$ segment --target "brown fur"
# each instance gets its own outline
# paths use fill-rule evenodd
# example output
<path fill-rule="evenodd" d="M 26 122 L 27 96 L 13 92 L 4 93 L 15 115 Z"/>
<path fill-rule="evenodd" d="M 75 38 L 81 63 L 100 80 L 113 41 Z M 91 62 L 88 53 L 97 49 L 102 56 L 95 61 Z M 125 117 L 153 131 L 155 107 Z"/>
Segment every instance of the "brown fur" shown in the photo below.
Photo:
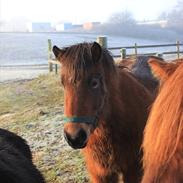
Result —
<path fill-rule="evenodd" d="M 92 182 L 93 183 L 114 183 L 118 182 L 118 174 L 123 173 L 124 183 L 139 183 L 142 175 L 141 159 L 142 153 L 140 149 L 142 141 L 143 130 L 148 116 L 148 108 L 152 101 L 152 95 L 129 73 L 127 71 L 116 68 L 112 57 L 107 50 L 103 50 L 98 61 L 94 61 L 98 54 L 96 49 L 93 53 L 92 50 L 92 44 L 83 43 L 81 44 L 72 46 L 57 54 L 57 50 L 55 51 L 57 56 L 59 55 L 62 63 L 62 78 L 65 89 L 65 103 L 64 105 L 65 115 L 70 116 L 90 116 L 96 113 L 97 108 L 101 103 L 104 95 L 106 96 L 104 105 L 100 114 L 98 124 L 96 128 L 91 125 L 80 123 L 73 123 L 69 122 L 65 124 L 64 131 L 75 136 L 81 128 L 86 131 L 88 137 L 86 146 L 82 151 L 85 157 L 87 166 Z M 86 83 L 87 79 L 94 74 L 102 74 L 101 89 L 99 90 L 95 90 L 91 92 Z"/>
<path fill-rule="evenodd" d="M 171 63 L 163 63 L 159 61 L 155 60 L 151 60 L 150 64 L 155 73 L 162 81 L 162 85 L 159 93 L 153 105 L 148 121 L 147 125 L 145 129 L 145 133 L 143 145 L 144 153 L 143 162 L 145 171 L 142 183 L 183 183 L 183 59 L 175 61 Z"/>

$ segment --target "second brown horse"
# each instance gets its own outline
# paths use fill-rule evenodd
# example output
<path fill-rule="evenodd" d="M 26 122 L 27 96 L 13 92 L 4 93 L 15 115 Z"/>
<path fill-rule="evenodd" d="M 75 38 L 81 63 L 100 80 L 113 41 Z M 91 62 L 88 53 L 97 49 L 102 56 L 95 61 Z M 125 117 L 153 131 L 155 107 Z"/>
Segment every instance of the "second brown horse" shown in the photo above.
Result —
<path fill-rule="evenodd" d="M 145 132 L 143 144 L 144 153 L 143 162 L 145 171 L 143 178 L 142 183 L 183 183 L 183 59 L 175 60 L 169 63 L 158 61 L 160 60 L 152 59 L 150 62 L 152 69 L 157 77 L 160 78 L 161 82 L 160 90 L 154 103 L 152 107 L 146 127 Z"/>

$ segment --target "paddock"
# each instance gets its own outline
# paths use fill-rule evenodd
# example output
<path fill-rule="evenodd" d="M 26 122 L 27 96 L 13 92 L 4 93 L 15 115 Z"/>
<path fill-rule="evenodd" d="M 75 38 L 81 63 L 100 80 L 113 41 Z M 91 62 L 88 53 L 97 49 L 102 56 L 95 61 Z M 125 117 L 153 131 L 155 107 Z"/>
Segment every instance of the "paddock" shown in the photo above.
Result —
<path fill-rule="evenodd" d="M 111 51 L 116 62 L 117 62 L 120 60 L 127 58 L 133 58 L 133 59 L 140 55 L 153 56 L 157 56 L 163 58 L 167 60 L 175 59 L 175 58 L 179 59 L 183 54 L 183 44 L 179 41 L 178 40 L 174 43 L 168 44 L 164 44 L 144 45 L 139 45 L 136 43 L 133 44 L 135 45 L 128 46 L 108 47 L 107 38 L 106 36 L 98 36 L 96 39 L 96 40 L 102 47 L 106 48 L 110 51 Z M 53 56 L 52 49 L 52 40 L 50 39 L 48 39 L 48 66 L 49 72 L 54 72 L 56 75 L 58 72 L 58 70 L 60 66 L 60 64 L 57 59 Z M 164 48 L 170 50 L 168 51 L 159 51 L 160 48 Z M 152 52 L 151 49 L 156 49 L 156 51 Z"/>

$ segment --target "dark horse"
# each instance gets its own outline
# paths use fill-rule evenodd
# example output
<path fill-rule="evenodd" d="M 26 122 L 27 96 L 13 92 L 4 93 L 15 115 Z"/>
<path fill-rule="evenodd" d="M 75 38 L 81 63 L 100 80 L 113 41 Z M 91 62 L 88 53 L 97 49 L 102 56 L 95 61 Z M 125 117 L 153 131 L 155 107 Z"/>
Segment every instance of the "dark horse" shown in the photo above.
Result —
<path fill-rule="evenodd" d="M 5 183 L 45 183 L 43 176 L 41 174 L 35 166 L 33 165 L 32 160 L 32 155 L 29 147 L 24 139 L 17 135 L 9 131 L 2 129 L 0 129 L 0 182 Z"/>
<path fill-rule="evenodd" d="M 159 57 L 153 56 L 139 55 L 141 56 L 137 56 L 137 58 L 133 59 L 132 58 L 128 58 L 121 60 L 118 64 L 118 66 L 123 68 L 124 67 L 128 68 L 130 72 L 132 72 L 138 81 L 142 83 L 146 88 L 154 94 L 156 94 L 158 90 L 159 86 L 159 82 L 157 78 L 154 76 L 148 63 L 149 60 L 153 58 L 161 61 L 165 61 L 163 59 Z"/>
<path fill-rule="evenodd" d="M 181 60 L 177 60 L 171 63 L 161 62 L 157 60 L 151 60 L 150 64 L 154 72 L 161 80 L 161 84 L 160 91 L 153 105 L 145 130 L 144 141 L 143 143 L 144 155 L 143 159 L 145 172 L 143 178 L 142 183 L 183 183 L 183 59 Z"/>
<path fill-rule="evenodd" d="M 75 45 L 62 49 L 55 46 L 53 47 L 53 51 L 58 60 L 60 60 L 62 64 L 61 69 L 61 77 L 64 88 L 64 111 L 65 117 L 64 134 L 66 139 L 70 146 L 76 149 L 82 148 L 85 156 L 87 167 L 93 183 L 114 183 L 118 181 L 118 174 L 123 173 L 123 178 L 125 183 L 138 183 L 141 179 L 142 174 L 140 146 L 141 146 L 144 127 L 148 116 L 148 107 L 152 101 L 151 95 L 145 87 L 141 84 L 127 71 L 115 67 L 115 65 L 112 57 L 106 49 L 102 49 L 98 43 L 94 42 L 93 44 L 89 43 L 83 43 Z"/>

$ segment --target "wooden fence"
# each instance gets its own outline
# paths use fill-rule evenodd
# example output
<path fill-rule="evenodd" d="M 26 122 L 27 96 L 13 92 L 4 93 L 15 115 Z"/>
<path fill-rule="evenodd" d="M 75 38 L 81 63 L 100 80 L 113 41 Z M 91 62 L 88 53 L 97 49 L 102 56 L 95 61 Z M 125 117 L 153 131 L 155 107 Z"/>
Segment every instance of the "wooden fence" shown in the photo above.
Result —
<path fill-rule="evenodd" d="M 178 59 L 179 57 L 180 59 L 180 54 L 183 54 L 183 50 L 181 50 L 181 46 L 183 46 L 179 41 L 176 41 L 176 43 L 170 44 L 165 44 L 147 45 L 137 45 L 137 43 L 134 44 L 134 46 L 130 46 L 112 47 L 108 47 L 107 44 L 107 37 L 103 36 L 101 36 L 97 38 L 97 41 L 101 46 L 106 48 L 112 52 L 115 50 L 120 54 L 113 54 L 113 57 L 121 57 L 121 59 L 123 59 L 127 57 L 133 56 L 137 57 L 139 55 L 155 55 L 161 57 L 162 57 L 165 55 L 169 55 L 173 54 L 174 55 L 176 54 Z M 55 72 L 57 75 L 58 69 L 58 65 L 60 65 L 60 64 L 57 60 L 53 58 L 52 49 L 52 44 L 50 38 L 48 41 L 48 58 L 49 70 L 51 73 L 54 69 L 53 68 L 55 67 Z M 175 50 L 177 51 L 172 51 L 156 52 L 140 53 L 139 51 L 140 49 L 153 48 L 165 48 L 168 47 L 175 47 Z M 129 50 L 134 53 L 129 54 L 128 52 Z"/>
<path fill-rule="evenodd" d="M 134 55 L 136 56 L 139 55 L 138 50 L 144 48 L 144 49 L 147 48 L 158 48 L 162 47 L 160 48 L 167 47 L 175 47 L 176 49 L 176 51 L 171 51 L 159 52 L 155 52 L 141 53 L 139 54 L 148 55 L 160 55 L 158 56 L 163 57 L 163 55 L 167 55 L 176 54 L 178 59 L 179 57 L 180 59 L 180 54 L 183 54 L 183 51 L 181 51 L 180 47 L 183 46 L 183 44 L 179 44 L 181 43 L 178 40 L 176 43 L 172 44 L 165 44 L 149 45 L 140 45 L 138 46 L 135 42 L 135 45 L 133 46 L 125 46 L 121 48 L 122 47 L 115 47 L 107 48 L 112 51 L 113 50 L 120 50 L 120 53 L 122 53 L 118 55 L 114 55 L 114 57 L 121 57 L 123 58 Z M 128 49 L 129 50 L 134 50 L 134 54 L 127 54 Z"/>

